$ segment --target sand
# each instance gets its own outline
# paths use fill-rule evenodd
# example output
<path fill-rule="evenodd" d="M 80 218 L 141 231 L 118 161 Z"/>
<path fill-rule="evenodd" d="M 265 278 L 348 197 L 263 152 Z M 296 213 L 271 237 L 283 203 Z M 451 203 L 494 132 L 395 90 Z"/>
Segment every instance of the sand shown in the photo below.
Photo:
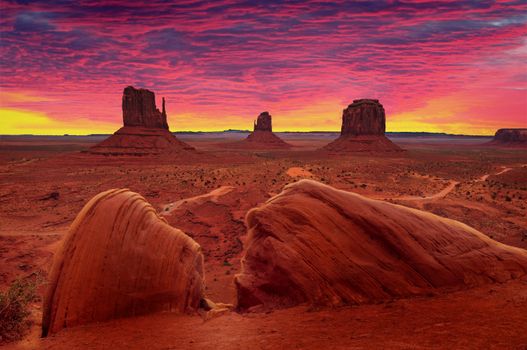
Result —
<path fill-rule="evenodd" d="M 241 139 L 247 135 L 178 135 L 179 139 L 203 153 L 199 158 L 187 157 L 169 158 L 87 156 L 78 152 L 100 141 L 100 137 L 69 137 L 65 139 L 20 137 L 0 146 L 0 288 L 5 289 L 13 280 L 39 271 L 47 275 L 59 242 L 83 206 L 95 195 L 112 188 L 127 188 L 142 195 L 161 214 L 168 203 L 180 203 L 165 217 L 170 225 L 185 232 L 201 246 L 205 259 L 205 295 L 213 301 L 228 303 L 235 302 L 234 275 L 239 272 L 246 239 L 245 215 L 251 209 L 259 206 L 298 178 L 288 175 L 289 168 L 299 168 L 309 171 L 315 179 L 340 189 L 426 211 L 465 223 L 498 242 L 527 249 L 527 202 L 527 155 L 520 150 L 480 146 L 487 140 L 463 139 L 391 138 L 394 143 L 408 151 L 383 154 L 328 154 L 315 151 L 335 138 L 334 134 L 276 134 L 294 147 L 288 150 L 251 150 L 229 149 L 217 145 Z M 42 342 L 38 338 L 40 332 L 41 302 L 33 305 L 34 327 L 20 345 L 29 344 L 34 348 L 71 348 L 92 344 L 94 349 L 116 345 L 133 348 L 169 348 L 184 344 L 196 348 L 275 348 L 283 343 L 294 348 L 355 347 L 428 348 L 519 348 L 527 343 L 520 326 L 527 323 L 526 282 L 519 280 L 444 294 L 408 298 L 392 303 L 337 309 L 307 310 L 301 307 L 264 314 L 238 315 L 234 313 L 217 317 L 204 323 L 200 316 L 179 316 L 171 314 L 126 319 L 62 331 Z M 460 182 L 447 193 L 432 200 L 398 200 L 402 197 L 427 197 L 442 192 L 452 181 Z M 218 196 L 208 196 L 211 192 L 225 187 L 233 189 Z M 60 193 L 57 198 L 44 199 L 54 192 Z M 512 170 L 499 174 L 505 167 Z M 485 181 L 476 181 L 486 174 Z"/>

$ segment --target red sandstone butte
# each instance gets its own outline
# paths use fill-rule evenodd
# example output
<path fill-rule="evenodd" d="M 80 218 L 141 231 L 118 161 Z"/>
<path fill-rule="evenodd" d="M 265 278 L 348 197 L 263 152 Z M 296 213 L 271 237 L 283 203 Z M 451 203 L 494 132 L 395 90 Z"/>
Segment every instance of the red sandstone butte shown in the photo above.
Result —
<path fill-rule="evenodd" d="M 341 134 L 339 138 L 322 148 L 325 150 L 335 152 L 342 152 L 381 151 L 401 151 L 401 149 L 390 141 L 385 135 L 385 124 L 386 120 L 384 108 L 377 99 L 359 99 L 352 102 L 343 112 L 342 119 Z"/>
<path fill-rule="evenodd" d="M 239 142 L 236 142 L 226 146 L 230 148 L 251 149 L 287 149 L 293 147 L 272 132 L 272 116 L 267 112 L 262 112 L 254 123 L 254 130 L 247 138 Z"/>
<path fill-rule="evenodd" d="M 257 119 L 254 123 L 254 131 L 267 131 L 272 132 L 272 118 L 269 112 L 265 111 L 260 114 L 257 118 Z"/>
<path fill-rule="evenodd" d="M 165 107 L 165 101 L 163 97 L 162 104 L 162 113 L 156 108 L 155 99 L 155 95 L 153 92 L 146 89 L 136 89 L 131 86 L 124 88 L 122 100 L 123 120 L 123 126 L 156 128 L 168 130 L 167 117 Z"/>
<path fill-rule="evenodd" d="M 112 155 L 132 155 L 136 156 L 145 155 L 154 155 L 172 153 L 178 153 L 195 150 L 191 146 L 177 139 L 169 130 L 165 105 L 165 99 L 163 98 L 161 113 L 156 107 L 155 102 L 155 94 L 149 90 L 143 89 L 136 89 L 131 86 L 124 88 L 122 101 L 123 121 L 124 126 L 107 139 L 89 149 L 89 153 L 95 154 Z"/>

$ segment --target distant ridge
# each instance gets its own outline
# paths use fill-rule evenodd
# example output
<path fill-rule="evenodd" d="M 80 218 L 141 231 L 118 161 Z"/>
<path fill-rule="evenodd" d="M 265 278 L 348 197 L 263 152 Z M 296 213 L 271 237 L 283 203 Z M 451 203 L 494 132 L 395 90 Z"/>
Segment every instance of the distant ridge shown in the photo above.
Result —
<path fill-rule="evenodd" d="M 427 132 L 386 132 L 386 135 L 395 137 L 402 136 L 427 137 L 473 137 L 486 138 L 493 137 L 493 135 L 473 135 Z M 111 133 L 104 134 L 102 133 L 95 134 L 87 134 L 83 135 L 79 134 L 57 135 L 24 134 L 0 134 L 0 137 L 4 138 L 15 137 L 91 137 L 108 136 L 113 134 Z M 226 129 L 228 130 L 208 131 L 192 131 L 184 130 L 171 132 L 174 134 L 182 135 L 187 134 L 203 134 L 226 133 L 250 133 L 250 130 L 232 129 Z M 337 134 L 341 132 L 337 131 L 276 131 L 276 133 L 284 134 L 288 133 L 293 134 Z"/>

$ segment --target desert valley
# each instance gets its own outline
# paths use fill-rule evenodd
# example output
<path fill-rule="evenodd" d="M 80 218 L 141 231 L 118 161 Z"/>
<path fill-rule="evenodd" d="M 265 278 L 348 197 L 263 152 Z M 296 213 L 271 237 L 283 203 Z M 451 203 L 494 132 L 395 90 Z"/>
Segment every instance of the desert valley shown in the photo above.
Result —
<path fill-rule="evenodd" d="M 527 2 L 520 0 L 287 0 L 243 1 L 0 0 L 0 350 L 161 350 L 332 349 L 360 350 L 527 350 Z"/>
<path fill-rule="evenodd" d="M 169 133 L 164 100 L 162 111 L 157 110 L 152 92 L 127 86 L 123 95 L 123 127 L 111 136 L 2 136 L 0 140 L 0 286 L 6 290 L 17 278 L 40 278 L 38 298 L 31 303 L 31 327 L 21 340 L 4 345 L 14 349 L 131 349 L 364 348 L 417 349 L 445 348 L 468 349 L 477 348 L 518 349 L 527 344 L 527 159 L 525 130 L 500 130 L 494 138 L 431 134 L 385 134 L 385 111 L 378 100 L 356 100 L 343 111 L 341 133 L 272 133 L 272 112 L 261 113 L 254 124 L 254 132 L 194 133 Z"/>

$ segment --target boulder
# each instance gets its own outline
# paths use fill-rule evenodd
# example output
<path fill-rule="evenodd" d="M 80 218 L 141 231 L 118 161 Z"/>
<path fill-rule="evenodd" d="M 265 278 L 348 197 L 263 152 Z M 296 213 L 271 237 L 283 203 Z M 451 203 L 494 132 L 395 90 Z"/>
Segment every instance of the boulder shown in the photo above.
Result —
<path fill-rule="evenodd" d="M 170 226 L 142 196 L 125 189 L 102 192 L 90 200 L 77 216 L 63 240 L 61 246 L 55 255 L 44 302 L 42 329 L 43 336 L 56 332 L 63 328 L 117 318 L 163 311 L 187 313 L 198 309 L 204 292 L 203 269 L 203 257 L 200 246 L 191 238 L 181 231 Z"/>
<path fill-rule="evenodd" d="M 248 212 L 246 219 L 248 230 L 245 255 L 242 260 L 242 272 L 235 277 L 237 292 L 237 306 L 240 311 L 289 307 L 301 304 L 317 306 L 334 306 L 383 302 L 391 299 L 465 288 L 495 282 L 502 282 L 525 275 L 527 271 L 527 251 L 499 243 L 461 222 L 440 217 L 430 213 L 364 197 L 357 194 L 339 190 L 311 180 L 302 180 L 285 187 L 282 193 L 270 199 L 263 205 Z"/>

